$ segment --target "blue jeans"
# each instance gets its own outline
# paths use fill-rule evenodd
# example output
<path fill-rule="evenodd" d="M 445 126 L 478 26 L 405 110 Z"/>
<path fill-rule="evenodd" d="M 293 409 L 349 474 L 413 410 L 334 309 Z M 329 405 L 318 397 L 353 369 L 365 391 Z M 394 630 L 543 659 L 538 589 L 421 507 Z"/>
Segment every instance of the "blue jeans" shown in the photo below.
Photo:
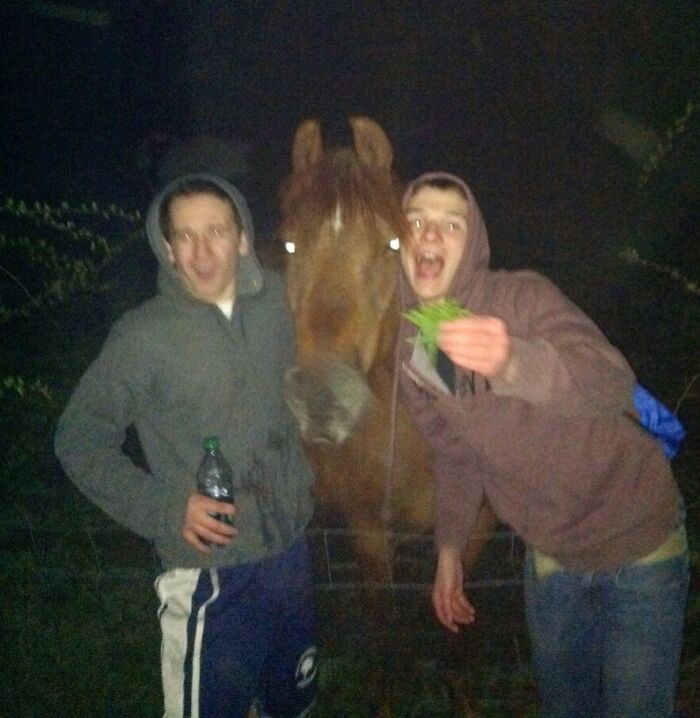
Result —
<path fill-rule="evenodd" d="M 669 718 L 674 716 L 674 702 L 683 637 L 683 626 L 689 579 L 688 552 L 647 565 L 631 564 L 613 571 L 580 573 L 558 570 L 541 578 L 536 575 L 532 551 L 527 551 L 525 573 L 525 602 L 534 666 L 545 717 L 550 718 Z"/>

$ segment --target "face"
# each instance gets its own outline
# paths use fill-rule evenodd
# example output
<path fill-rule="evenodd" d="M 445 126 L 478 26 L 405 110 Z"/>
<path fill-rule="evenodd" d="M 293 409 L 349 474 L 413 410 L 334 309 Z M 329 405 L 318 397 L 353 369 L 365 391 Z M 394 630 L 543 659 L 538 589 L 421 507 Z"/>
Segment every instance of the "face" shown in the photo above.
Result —
<path fill-rule="evenodd" d="M 421 303 L 437 301 L 445 298 L 463 254 L 468 239 L 467 235 L 468 201 L 456 190 L 425 186 L 418 189 L 408 202 L 406 216 L 412 233 L 410 242 L 402 244 L 401 259 L 404 271 Z"/>
<path fill-rule="evenodd" d="M 189 290 L 200 300 L 211 303 L 235 299 L 235 280 L 239 254 L 248 254 L 247 239 L 237 226 L 232 208 L 228 202 L 213 194 L 196 194 L 176 197 L 171 201 L 169 209 L 169 238 L 168 247 L 171 260 L 182 276 Z"/>

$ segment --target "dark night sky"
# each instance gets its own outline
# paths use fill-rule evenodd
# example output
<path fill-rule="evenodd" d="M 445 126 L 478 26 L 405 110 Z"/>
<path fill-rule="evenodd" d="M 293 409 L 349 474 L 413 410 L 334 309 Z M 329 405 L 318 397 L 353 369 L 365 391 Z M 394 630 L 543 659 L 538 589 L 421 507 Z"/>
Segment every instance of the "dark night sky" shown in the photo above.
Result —
<path fill-rule="evenodd" d="M 144 204 L 149 193 L 136 168 L 136 148 L 152 131 L 182 139 L 202 132 L 245 141 L 250 146 L 250 185 L 269 198 L 288 168 L 289 143 L 296 123 L 311 114 L 323 118 L 331 133 L 344 127 L 348 114 L 365 113 L 381 121 L 395 144 L 399 174 L 404 178 L 429 167 L 443 167 L 474 177 L 514 173 L 513 165 L 541 164 L 548 152 L 549 138 L 590 134 L 600 107 L 609 103 L 660 129 L 697 89 L 700 4 L 692 0 L 661 2 L 649 0 L 569 2 L 554 1 L 449 2 L 411 1 L 362 3 L 280 0 L 276 2 L 234 2 L 230 0 L 70 0 L 59 2 L 3 3 L 0 20 L 6 28 L 2 50 L 3 109 L 0 124 L 3 145 L 0 188 L 39 197 L 93 194 Z M 77 20 L 79 9 L 99 11 L 110 21 L 105 26 Z M 74 17 L 49 17 L 46 13 L 68 7 Z"/>

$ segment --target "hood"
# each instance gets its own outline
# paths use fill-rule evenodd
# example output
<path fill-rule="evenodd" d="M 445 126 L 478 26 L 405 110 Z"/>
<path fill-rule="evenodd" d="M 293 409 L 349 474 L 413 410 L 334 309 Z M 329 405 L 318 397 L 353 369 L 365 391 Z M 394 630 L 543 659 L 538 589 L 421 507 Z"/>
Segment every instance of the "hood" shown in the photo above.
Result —
<path fill-rule="evenodd" d="M 238 189 L 220 177 L 204 173 L 182 175 L 168 184 L 156 195 L 149 208 L 146 220 L 146 232 L 150 246 L 159 263 L 158 280 L 158 287 L 160 291 L 168 292 L 174 290 L 195 301 L 187 291 L 178 272 L 170 261 L 167 250 L 167 242 L 160 228 L 160 209 L 164 199 L 179 187 L 193 181 L 209 181 L 220 187 L 232 200 L 240 216 L 242 228 L 248 240 L 249 251 L 247 255 L 241 255 L 238 260 L 236 283 L 236 297 L 258 294 L 263 287 L 263 272 L 254 250 L 254 230 L 251 213 L 244 197 Z"/>
<path fill-rule="evenodd" d="M 490 256 L 490 249 L 488 235 L 480 208 L 471 190 L 465 182 L 455 175 L 445 172 L 430 172 L 421 175 L 409 183 L 402 198 L 402 206 L 405 210 L 417 184 L 433 180 L 448 180 L 457 184 L 465 191 L 469 207 L 467 219 L 467 244 L 448 291 L 448 296 L 461 299 L 464 295 L 465 291 L 475 274 L 489 268 Z M 402 273 L 402 297 L 404 306 L 411 306 L 416 304 L 417 300 L 409 284 Z"/>

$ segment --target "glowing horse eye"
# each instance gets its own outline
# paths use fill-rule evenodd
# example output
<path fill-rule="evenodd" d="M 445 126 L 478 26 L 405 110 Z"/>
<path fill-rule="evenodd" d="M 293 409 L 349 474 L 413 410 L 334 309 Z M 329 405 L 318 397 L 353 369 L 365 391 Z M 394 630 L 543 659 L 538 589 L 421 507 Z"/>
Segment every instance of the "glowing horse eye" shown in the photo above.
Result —
<path fill-rule="evenodd" d="M 290 241 L 286 241 L 284 247 L 285 245 L 285 249 L 288 254 L 294 254 L 296 249 L 295 244 L 294 242 Z"/>
<path fill-rule="evenodd" d="M 393 237 L 395 238 L 390 239 L 388 245 L 389 248 L 394 251 L 398 251 L 400 248 L 400 239 L 397 237 Z"/>

